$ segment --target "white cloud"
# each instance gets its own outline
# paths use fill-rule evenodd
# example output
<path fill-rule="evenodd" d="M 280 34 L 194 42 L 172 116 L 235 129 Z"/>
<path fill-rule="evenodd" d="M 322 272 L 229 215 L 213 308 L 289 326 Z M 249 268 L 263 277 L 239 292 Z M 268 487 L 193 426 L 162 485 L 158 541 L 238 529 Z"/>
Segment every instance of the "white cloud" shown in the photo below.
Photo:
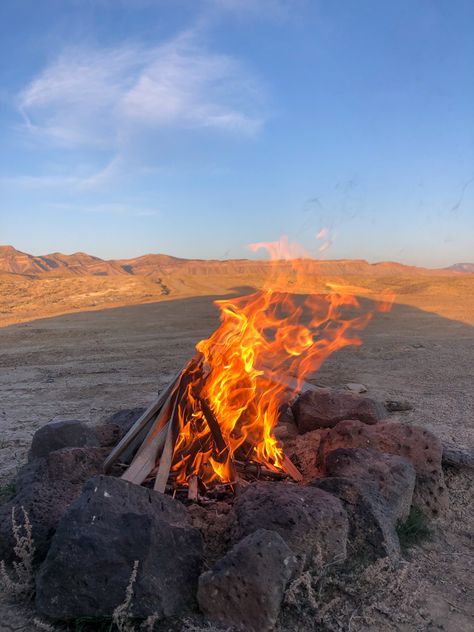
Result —
<path fill-rule="evenodd" d="M 64 51 L 59 58 L 40 73 L 19 95 L 19 107 L 28 128 L 32 133 L 65 146 L 87 145 L 119 148 L 128 135 L 163 128 L 210 128 L 223 131 L 252 135 L 258 131 L 263 123 L 261 111 L 262 92 L 257 82 L 245 68 L 233 57 L 209 52 L 200 45 L 192 34 L 187 33 L 165 44 L 152 48 L 125 46 L 113 49 L 85 49 L 71 48 Z"/>

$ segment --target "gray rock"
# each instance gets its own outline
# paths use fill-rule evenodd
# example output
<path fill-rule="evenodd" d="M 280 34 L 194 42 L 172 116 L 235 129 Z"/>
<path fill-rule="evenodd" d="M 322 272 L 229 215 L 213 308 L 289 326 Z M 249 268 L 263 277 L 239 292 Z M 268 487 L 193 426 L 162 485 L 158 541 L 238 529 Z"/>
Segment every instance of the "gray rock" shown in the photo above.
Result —
<path fill-rule="evenodd" d="M 210 620 L 248 632 L 268 632 L 274 628 L 287 584 L 297 568 L 298 563 L 293 553 L 277 532 L 260 529 L 245 538 L 235 545 L 210 571 L 203 573 L 199 579 L 198 600 L 201 610 Z"/>
<path fill-rule="evenodd" d="M 285 482 L 258 482 L 247 487 L 234 501 L 235 522 L 233 536 L 235 541 L 243 538 L 260 529 L 275 530 L 299 557 L 303 565 L 317 567 L 332 561 L 344 561 L 346 554 L 346 543 L 348 531 L 348 520 L 340 501 L 333 496 L 313 487 L 306 487 Z"/>
<path fill-rule="evenodd" d="M 326 455 L 337 448 L 372 448 L 390 454 L 399 455 L 412 463 L 416 473 L 416 480 L 413 498 L 413 504 L 432 517 L 441 516 L 448 508 L 448 497 L 441 465 L 442 451 L 441 442 L 432 434 L 421 427 L 403 424 L 396 422 L 383 422 L 374 426 L 370 426 L 355 420 L 341 422 L 331 429 L 324 431 L 318 450 L 317 462 L 320 467 L 324 466 Z"/>
<path fill-rule="evenodd" d="M 461 448 L 448 444 L 443 444 L 442 449 L 442 463 L 443 467 L 449 467 L 457 469 L 467 469 L 474 470 L 474 448 Z"/>
<path fill-rule="evenodd" d="M 130 611 L 133 617 L 144 618 L 156 613 L 161 618 L 189 613 L 195 607 L 197 584 L 202 562 L 202 538 L 199 531 L 190 526 L 189 518 L 183 505 L 167 496 L 116 478 L 101 476 L 90 480 L 85 486 L 83 494 L 69 509 L 60 522 L 47 556 L 38 573 L 36 584 L 36 607 L 40 613 L 54 619 L 67 620 L 83 617 L 108 617 L 125 598 L 125 593 L 135 561 L 139 564 Z"/>
<path fill-rule="evenodd" d="M 95 447 L 87 448 L 66 448 L 49 453 L 46 457 L 31 460 L 18 471 L 16 482 L 16 495 L 11 501 L 0 507 L 0 558 L 12 563 L 14 552 L 14 544 L 11 519 L 12 509 L 16 510 L 16 519 L 19 524 L 23 524 L 23 514 L 20 509 L 22 506 L 27 513 L 32 526 L 35 549 L 35 561 L 39 562 L 45 557 L 52 537 L 60 519 L 64 514 L 69 506 L 81 493 L 83 484 L 91 477 L 101 473 L 103 461 L 107 453 L 104 449 Z"/>
<path fill-rule="evenodd" d="M 384 453 L 377 450 L 358 448 L 340 448 L 326 454 L 324 468 L 327 475 L 333 477 L 340 477 L 363 481 L 374 486 L 386 502 L 388 510 L 392 516 L 394 524 L 407 519 L 410 511 L 415 483 L 416 476 L 413 464 L 401 457 Z"/>
<path fill-rule="evenodd" d="M 409 411 L 413 409 L 413 405 L 409 402 L 405 400 L 401 401 L 397 400 L 385 400 L 385 406 L 388 412 L 404 412 Z"/>
<path fill-rule="evenodd" d="M 66 421 L 61 421 L 51 422 L 42 427 L 34 434 L 29 454 L 29 460 L 45 457 L 51 452 L 57 450 L 67 447 L 98 447 L 99 443 L 94 429 L 86 423 L 76 420 L 70 420 Z"/>
<path fill-rule="evenodd" d="M 369 563 L 378 558 L 387 556 L 396 559 L 400 554 L 400 546 L 394 523 L 393 517 L 384 499 L 373 486 L 363 481 L 337 477 L 331 478 L 318 479 L 311 484 L 316 487 L 329 493 L 341 500 L 349 517 L 350 527 L 348 542 L 348 558 L 356 562 Z"/>
<path fill-rule="evenodd" d="M 116 445 L 130 429 L 138 418 L 145 412 L 145 408 L 136 408 L 132 409 L 123 409 L 106 418 L 94 427 L 100 445 L 106 447 L 112 447 Z"/>
<path fill-rule="evenodd" d="M 328 390 L 309 391 L 300 395 L 292 406 L 295 421 L 300 433 L 304 433 L 317 429 L 334 427 L 339 421 L 350 419 L 356 419 L 367 424 L 374 424 L 384 417 L 385 413 L 382 405 L 369 398 L 351 393 Z"/>

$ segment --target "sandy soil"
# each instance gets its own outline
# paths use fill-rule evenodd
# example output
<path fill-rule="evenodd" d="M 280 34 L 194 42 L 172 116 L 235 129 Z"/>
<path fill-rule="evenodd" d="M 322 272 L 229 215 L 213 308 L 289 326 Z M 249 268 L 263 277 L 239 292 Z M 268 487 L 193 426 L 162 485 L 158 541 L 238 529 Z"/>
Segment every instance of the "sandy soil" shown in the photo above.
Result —
<path fill-rule="evenodd" d="M 191 298 L 67 315 L 0 328 L 0 384 L 2 395 L 0 406 L 0 476 L 3 483 L 9 481 L 23 461 L 34 431 L 48 421 L 74 418 L 93 422 L 120 408 L 147 405 L 191 354 L 196 342 L 209 334 L 218 322 L 217 311 L 208 295 Z M 471 294 L 467 294 L 464 281 L 461 289 L 452 286 L 446 294 L 421 288 L 399 294 L 401 303 L 418 303 L 420 308 L 398 303 L 389 314 L 377 314 L 363 335 L 364 346 L 344 350 L 332 357 L 313 380 L 320 384 L 335 386 L 358 381 L 368 386 L 368 395 L 380 399 L 405 399 L 413 404 L 412 412 L 393 414 L 392 418 L 423 425 L 443 439 L 461 446 L 474 446 L 474 391 L 472 378 L 474 362 L 474 312 Z M 474 629 L 474 593 L 472 583 L 474 567 L 473 532 L 473 495 L 468 473 L 447 472 L 447 482 L 451 492 L 452 510 L 447 520 L 436 527 L 432 540 L 414 550 L 404 567 L 403 582 L 392 570 L 382 569 L 375 583 L 355 597 L 357 605 L 351 612 L 350 630 L 398 630 L 406 632 L 441 630 L 460 632 Z M 15 608 L 5 612 L 5 629 L 32 630 Z M 342 619 L 346 606 L 339 604 Z"/>

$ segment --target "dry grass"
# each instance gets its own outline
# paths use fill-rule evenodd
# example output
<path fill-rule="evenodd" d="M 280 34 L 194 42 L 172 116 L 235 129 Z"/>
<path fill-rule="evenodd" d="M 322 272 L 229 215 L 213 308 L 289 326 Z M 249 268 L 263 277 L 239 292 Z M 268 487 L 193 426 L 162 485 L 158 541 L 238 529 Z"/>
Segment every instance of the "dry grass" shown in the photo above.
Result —
<path fill-rule="evenodd" d="M 23 514 L 23 524 L 21 525 L 16 521 L 15 508 L 12 508 L 12 513 L 11 518 L 14 541 L 14 552 L 17 558 L 13 563 L 11 572 L 8 571 L 4 561 L 0 561 L 0 579 L 2 587 L 7 594 L 16 598 L 29 598 L 33 595 L 34 587 L 34 582 L 33 561 L 35 550 L 32 532 L 32 527 L 29 518 L 28 513 L 21 507 Z"/>

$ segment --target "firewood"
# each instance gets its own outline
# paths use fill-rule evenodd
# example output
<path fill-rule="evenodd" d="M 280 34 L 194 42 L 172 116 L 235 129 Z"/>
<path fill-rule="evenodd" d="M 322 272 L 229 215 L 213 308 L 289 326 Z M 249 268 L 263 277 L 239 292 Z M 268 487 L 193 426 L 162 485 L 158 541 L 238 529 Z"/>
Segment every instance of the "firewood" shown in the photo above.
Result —
<path fill-rule="evenodd" d="M 189 487 L 188 488 L 188 499 L 195 501 L 198 499 L 198 477 L 195 475 L 191 475 L 189 478 L 188 483 Z"/>
<path fill-rule="evenodd" d="M 282 463 L 282 467 L 283 471 L 287 473 L 294 481 L 299 482 L 303 481 L 303 477 L 298 469 L 289 458 L 285 455 L 283 455 Z"/>
<path fill-rule="evenodd" d="M 176 391 L 167 431 L 166 439 L 159 463 L 157 475 L 155 480 L 154 489 L 164 494 L 172 463 L 175 445 L 179 430 L 178 408 L 181 396 L 189 381 L 190 377 L 186 371 L 181 374 Z"/>
<path fill-rule="evenodd" d="M 153 469 L 158 458 L 164 447 L 169 429 L 170 422 L 167 422 L 158 433 L 153 436 L 149 441 L 144 443 L 125 472 L 121 476 L 122 479 L 139 485 L 143 483 Z"/>
<path fill-rule="evenodd" d="M 213 412 L 205 399 L 201 397 L 200 403 L 204 416 L 208 425 L 214 441 L 214 443 L 218 452 L 218 460 L 226 459 L 229 450 L 222 435 L 219 424 Z"/>

